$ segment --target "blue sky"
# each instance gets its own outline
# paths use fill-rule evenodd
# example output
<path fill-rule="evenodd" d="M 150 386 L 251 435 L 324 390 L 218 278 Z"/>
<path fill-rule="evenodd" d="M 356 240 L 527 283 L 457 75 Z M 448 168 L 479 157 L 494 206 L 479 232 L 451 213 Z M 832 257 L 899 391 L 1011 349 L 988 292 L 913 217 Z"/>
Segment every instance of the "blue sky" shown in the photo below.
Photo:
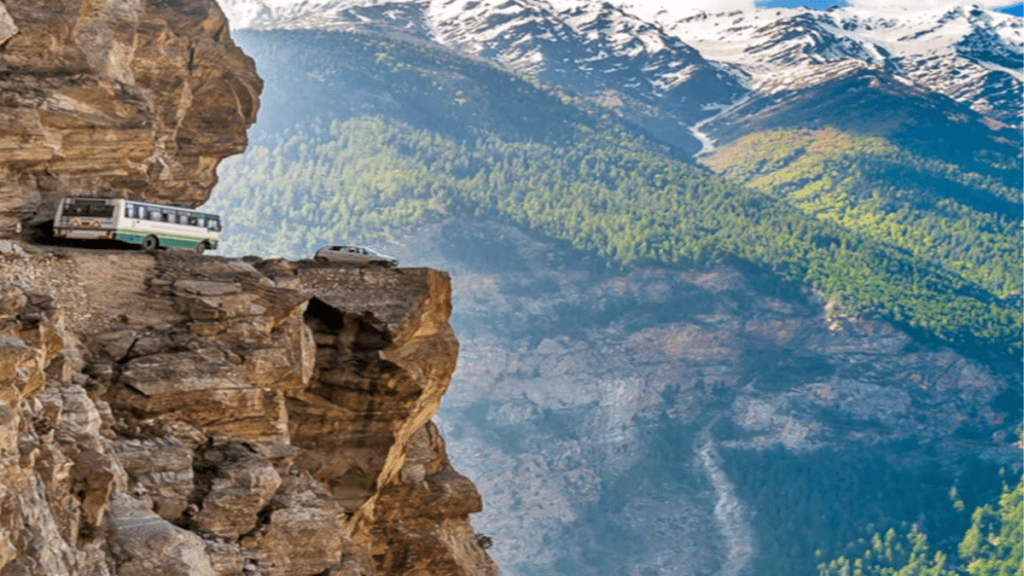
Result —
<path fill-rule="evenodd" d="M 848 4 L 843 0 L 770 0 L 764 2 L 758 1 L 757 6 L 763 8 L 786 7 L 792 7 L 805 6 L 814 9 L 824 10 L 834 5 L 844 6 Z M 1019 16 L 1024 16 L 1024 3 L 1019 3 L 1003 8 L 998 8 L 998 11 Z M 970 3 L 970 0 L 966 0 L 965 4 Z M 900 2 L 894 2 L 895 5 Z"/>
<path fill-rule="evenodd" d="M 1024 4 L 1019 0 L 617 0 L 610 0 L 616 4 L 625 5 L 643 12 L 648 11 L 652 14 L 659 9 L 666 9 L 670 12 L 680 14 L 694 10 L 713 12 L 736 10 L 749 10 L 755 6 L 759 8 L 791 7 L 806 6 L 813 9 L 825 10 L 834 5 L 847 6 L 870 10 L 895 10 L 899 11 L 932 10 L 948 7 L 976 4 L 984 7 L 1019 16 L 1024 16 Z"/>

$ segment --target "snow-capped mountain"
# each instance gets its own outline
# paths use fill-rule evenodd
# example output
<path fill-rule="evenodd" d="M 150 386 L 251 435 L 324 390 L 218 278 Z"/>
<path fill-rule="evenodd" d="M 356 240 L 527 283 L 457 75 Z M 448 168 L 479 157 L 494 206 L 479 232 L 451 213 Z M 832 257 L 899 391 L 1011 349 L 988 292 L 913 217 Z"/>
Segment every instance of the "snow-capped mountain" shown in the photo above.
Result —
<path fill-rule="evenodd" d="M 688 128 L 716 113 L 723 105 L 740 99 L 747 92 L 735 73 L 720 64 L 706 60 L 699 52 L 655 23 L 644 21 L 607 2 L 567 2 L 551 3 L 523 0 L 481 2 L 477 0 L 451 0 L 431 4 L 431 26 L 439 42 L 500 62 L 508 68 L 533 75 L 614 108 L 664 141 L 699 150 Z"/>
<path fill-rule="evenodd" d="M 268 28 L 344 29 L 356 27 L 387 27 L 392 32 L 400 32 L 492 60 L 516 72 L 527 74 L 614 108 L 658 138 L 695 153 L 702 145 L 689 133 L 692 125 L 717 113 L 723 104 L 740 99 L 747 91 L 737 78 L 737 72 L 703 58 L 697 50 L 665 32 L 658 24 L 646 22 L 610 4 L 567 0 L 555 3 L 535 0 L 420 0 L 386 3 L 339 1 L 315 3 L 309 0 L 296 4 L 272 4 L 273 0 L 226 0 L 224 8 L 235 27 Z"/>
<path fill-rule="evenodd" d="M 905 82 L 912 82 L 970 105 L 976 111 L 1009 124 L 1019 124 L 1021 112 L 1021 82 L 1024 77 L 1024 24 L 1023 19 L 970 6 L 917 12 L 873 13 L 847 8 L 818 11 L 806 9 L 774 9 L 746 13 L 700 14 L 673 20 L 664 13 L 660 16 L 667 31 L 698 49 L 709 60 L 733 64 L 749 74 L 749 88 L 763 94 L 814 84 L 861 68 L 884 69 Z"/>
<path fill-rule="evenodd" d="M 1021 94 L 1024 75 L 1024 19 L 969 6 L 943 10 L 879 13 L 840 7 L 824 12 L 801 8 L 677 16 L 664 11 L 642 17 L 612 3 L 577 0 L 409 0 L 386 2 L 375 0 L 221 0 L 222 5 L 234 28 L 343 30 L 356 28 L 382 31 L 436 43 L 489 60 L 612 107 L 656 137 L 691 152 L 709 148 L 710 142 L 699 130 L 701 125 L 742 102 L 847 76 L 859 70 L 876 70 L 908 85 L 950 97 L 993 120 L 1018 128 L 1021 124 Z"/>

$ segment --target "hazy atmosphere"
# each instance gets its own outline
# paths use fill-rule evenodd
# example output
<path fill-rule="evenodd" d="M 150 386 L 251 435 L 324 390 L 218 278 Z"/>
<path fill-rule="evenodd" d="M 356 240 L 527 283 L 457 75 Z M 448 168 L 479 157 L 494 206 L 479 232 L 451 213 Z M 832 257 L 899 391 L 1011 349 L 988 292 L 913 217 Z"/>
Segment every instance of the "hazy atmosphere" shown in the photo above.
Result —
<path fill-rule="evenodd" d="M 190 0 L 94 5 L 78 0 L 0 1 L 0 576 L 897 576 L 1009 576 L 1022 574 L 1024 199 L 1024 20 L 1019 3 L 885 2 L 590 2 L 579 0 Z"/>
<path fill-rule="evenodd" d="M 452 272 L 453 325 L 460 340 L 459 365 L 438 416 L 454 463 L 477 483 L 486 504 L 473 525 L 495 540 L 490 552 L 506 574 L 840 574 L 879 538 L 902 561 L 958 573 L 969 565 L 956 558 L 974 509 L 994 500 L 1020 467 L 1019 295 L 1020 251 L 1020 18 L 948 4 L 876 5 L 866 1 L 837 11 L 751 11 L 748 3 L 701 4 L 693 9 L 744 13 L 694 18 L 688 5 L 623 4 L 626 14 L 579 2 L 502 5 L 451 2 L 390 5 L 388 10 L 282 7 L 256 17 L 238 5 L 236 39 L 255 59 L 268 87 L 247 155 L 226 162 L 212 203 L 223 211 L 270 203 L 270 214 L 292 214 L 280 231 L 260 229 L 259 220 L 236 221 L 226 248 L 244 255 L 263 245 L 300 258 L 331 238 L 356 238 L 409 262 Z M 1005 340 L 984 338 L 965 315 L 978 288 L 985 307 L 1005 305 Z M 412 43 L 381 45 L 371 32 Z M 457 52 L 422 52 L 436 42 Z M 462 57 L 484 57 L 498 69 Z"/>

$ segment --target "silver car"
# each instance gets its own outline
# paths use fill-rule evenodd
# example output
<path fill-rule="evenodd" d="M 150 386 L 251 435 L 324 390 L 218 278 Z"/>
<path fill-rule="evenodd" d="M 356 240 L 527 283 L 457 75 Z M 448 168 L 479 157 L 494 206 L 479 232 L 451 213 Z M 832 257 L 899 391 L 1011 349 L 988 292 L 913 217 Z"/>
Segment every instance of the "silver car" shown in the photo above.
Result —
<path fill-rule="evenodd" d="M 390 268 L 398 265 L 397 259 L 364 247 L 339 245 L 337 246 L 326 246 L 316 251 L 314 259 L 320 262 L 334 262 L 347 264 L 381 266 Z"/>

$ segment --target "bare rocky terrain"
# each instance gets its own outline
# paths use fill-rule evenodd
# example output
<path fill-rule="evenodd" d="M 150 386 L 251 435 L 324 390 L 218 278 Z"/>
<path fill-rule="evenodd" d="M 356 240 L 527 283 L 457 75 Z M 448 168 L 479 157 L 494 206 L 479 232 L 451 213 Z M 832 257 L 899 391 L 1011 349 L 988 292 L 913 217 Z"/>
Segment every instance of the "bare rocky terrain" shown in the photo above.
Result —
<path fill-rule="evenodd" d="M 947 491 L 970 466 L 1020 467 L 1015 430 L 1018 381 L 1014 374 L 914 338 L 888 322 L 853 318 L 805 287 L 787 286 L 753 270 L 723 264 L 703 271 L 640 267 L 617 271 L 558 260 L 559 247 L 511 228 L 454 223 L 421 231 L 400 256 L 451 270 L 454 295 L 453 324 L 462 344 L 458 369 L 439 416 L 454 461 L 477 481 L 487 505 L 474 524 L 494 538 L 493 556 L 508 574 L 544 573 L 540 566 L 599 565 L 586 541 L 633 567 L 630 574 L 754 574 L 764 523 L 778 515 L 751 502 L 751 486 L 779 485 L 762 463 L 762 481 L 751 463 L 774 458 L 789 463 L 785 473 L 812 479 L 821 495 L 793 494 L 797 502 L 823 501 L 814 513 L 818 519 L 844 506 L 828 471 L 813 472 L 822 459 L 853 466 L 876 461 L 893 476 L 921 474 Z M 872 502 L 854 505 L 866 509 L 882 504 L 894 488 L 880 484 Z"/>

